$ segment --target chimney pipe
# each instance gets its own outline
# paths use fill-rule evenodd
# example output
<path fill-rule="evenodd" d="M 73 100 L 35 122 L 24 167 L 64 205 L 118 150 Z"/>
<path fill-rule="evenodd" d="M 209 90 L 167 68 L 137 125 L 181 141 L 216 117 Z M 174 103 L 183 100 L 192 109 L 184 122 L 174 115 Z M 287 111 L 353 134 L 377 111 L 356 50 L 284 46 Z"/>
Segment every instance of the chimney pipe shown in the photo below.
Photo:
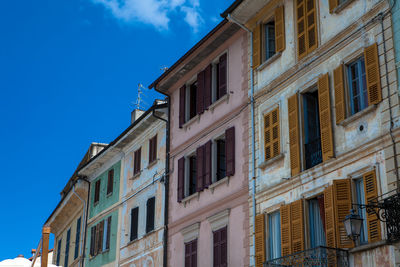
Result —
<path fill-rule="evenodd" d="M 143 115 L 145 111 L 138 109 L 134 109 L 131 113 L 131 124 L 133 124 L 137 119 L 141 117 L 141 115 Z"/>

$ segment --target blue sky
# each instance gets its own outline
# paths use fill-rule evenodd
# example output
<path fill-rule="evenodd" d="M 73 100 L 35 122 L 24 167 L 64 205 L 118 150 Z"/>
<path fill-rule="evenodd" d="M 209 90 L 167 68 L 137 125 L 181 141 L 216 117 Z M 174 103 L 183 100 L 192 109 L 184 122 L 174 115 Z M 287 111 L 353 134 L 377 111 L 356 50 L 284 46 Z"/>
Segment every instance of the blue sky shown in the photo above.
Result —
<path fill-rule="evenodd" d="M 92 141 L 109 143 L 130 124 L 130 113 L 136 100 L 138 83 L 148 85 L 161 74 L 160 68 L 171 65 L 220 21 L 219 15 L 232 1 L 194 0 L 56 0 L 1 0 L 0 5 L 0 137 L 2 141 L 0 157 L 1 177 L 2 182 L 0 200 L 2 212 L 0 223 L 0 261 L 21 254 L 28 258 L 31 249 L 36 247 L 41 235 L 41 227 L 60 200 L 59 194 Z M 146 91 L 144 107 L 150 105 L 155 96 L 154 92 Z"/>

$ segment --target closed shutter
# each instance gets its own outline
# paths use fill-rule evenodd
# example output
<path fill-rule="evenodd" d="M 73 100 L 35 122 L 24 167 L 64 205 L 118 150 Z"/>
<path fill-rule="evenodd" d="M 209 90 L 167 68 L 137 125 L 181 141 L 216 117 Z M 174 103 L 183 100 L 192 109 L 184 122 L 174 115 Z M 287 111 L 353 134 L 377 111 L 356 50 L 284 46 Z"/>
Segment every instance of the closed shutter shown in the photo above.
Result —
<path fill-rule="evenodd" d="M 262 26 L 263 25 L 259 24 L 253 29 L 253 65 L 253 69 L 257 68 L 261 63 L 261 55 L 262 51 L 261 44 L 261 38 Z"/>
<path fill-rule="evenodd" d="M 204 109 L 208 109 L 212 102 L 212 66 L 211 64 L 205 69 L 204 74 Z"/>
<path fill-rule="evenodd" d="M 306 55 L 315 49 L 318 45 L 317 27 L 316 18 L 316 7 L 315 0 L 296 0 L 296 8 L 297 30 L 297 37 L 298 55 L 299 59 L 303 58 Z"/>
<path fill-rule="evenodd" d="M 197 239 L 194 240 L 190 242 L 186 243 L 185 244 L 185 267 L 197 267 Z"/>
<path fill-rule="evenodd" d="M 333 193 L 333 186 L 330 186 L 324 190 L 324 196 L 325 218 L 325 225 L 326 243 L 328 247 L 335 248 L 337 247 L 336 239 L 335 222 L 336 222 L 335 217 L 335 209 Z"/>
<path fill-rule="evenodd" d="M 285 47 L 285 29 L 284 10 L 284 6 L 280 6 L 275 9 L 275 38 L 276 52 L 280 52 L 284 51 Z"/>
<path fill-rule="evenodd" d="M 367 84 L 368 100 L 369 105 L 376 104 L 382 101 L 382 96 L 380 78 L 379 64 L 378 51 L 377 44 L 375 43 L 364 50 L 365 63 L 366 77 Z"/>
<path fill-rule="evenodd" d="M 204 71 L 202 71 L 198 73 L 197 78 L 197 92 L 196 90 L 197 96 L 197 103 L 196 101 L 197 109 L 197 113 L 200 114 L 204 112 L 204 81 L 205 75 Z"/>
<path fill-rule="evenodd" d="M 107 194 L 109 194 L 113 192 L 113 188 L 114 176 L 114 169 L 110 169 L 112 170 L 109 170 L 108 175 L 107 192 Z"/>
<path fill-rule="evenodd" d="M 131 210 L 131 222 L 130 237 L 130 241 L 137 239 L 138 235 L 138 223 L 139 207 L 136 207 Z"/>
<path fill-rule="evenodd" d="M 219 246 L 220 240 L 220 232 L 218 231 L 214 231 L 213 234 L 213 267 L 218 267 L 221 260 L 219 259 L 221 258 Z"/>
<path fill-rule="evenodd" d="M 218 70 L 218 88 L 219 92 L 218 96 L 220 97 L 224 96 L 227 92 L 227 69 L 228 71 L 227 64 L 227 54 L 223 54 L 219 59 Z"/>
<path fill-rule="evenodd" d="M 134 157 L 134 175 L 139 173 L 141 170 L 141 148 L 139 148 L 136 152 L 135 150 Z"/>
<path fill-rule="evenodd" d="M 204 186 L 204 170 L 205 172 L 204 163 L 204 146 L 200 146 L 202 147 L 197 148 L 196 153 L 196 177 L 197 182 L 196 185 L 196 191 L 199 192 L 203 190 Z"/>
<path fill-rule="evenodd" d="M 339 248 L 352 248 L 353 244 L 352 240 L 348 238 L 343 222 L 345 218 L 350 212 L 352 208 L 351 185 L 350 179 L 343 179 L 339 180 L 333 180 L 333 192 L 335 212 L 335 220 L 336 220 L 335 224 L 336 230 L 335 229 L 337 246 Z"/>
<path fill-rule="evenodd" d="M 367 208 L 367 219 L 366 217 L 368 232 L 368 241 L 371 243 L 379 241 L 382 239 L 381 234 L 381 226 L 380 222 L 376 213 L 372 209 L 369 213 Z M 363 175 L 364 186 L 366 203 L 367 204 L 372 201 L 376 200 L 378 196 L 378 191 L 376 175 L 375 170 L 373 170 Z"/>
<path fill-rule="evenodd" d="M 204 166 L 204 187 L 207 188 L 208 188 L 208 186 L 212 184 L 212 142 L 210 139 L 204 146 L 204 155 L 205 153 L 204 161 L 205 159 Z"/>
<path fill-rule="evenodd" d="M 345 99 L 344 84 L 344 68 L 343 64 L 342 64 L 334 70 L 334 86 L 335 98 L 336 120 L 336 124 L 338 124 L 345 119 L 346 113 Z"/>
<path fill-rule="evenodd" d="M 94 226 L 92 227 L 91 228 L 90 249 L 90 256 L 94 256 L 95 254 L 95 241 L 96 231 L 96 227 Z M 59 250 L 57 257 L 59 256 L 61 250 Z M 59 258 L 56 259 L 59 261 Z M 59 262 L 56 264 L 59 265 Z"/>
<path fill-rule="evenodd" d="M 99 231 L 98 234 L 98 240 L 97 238 L 98 246 L 98 253 L 101 253 L 103 250 L 103 245 L 104 229 L 105 231 L 104 226 L 104 220 L 102 221 L 98 224 Z"/>
<path fill-rule="evenodd" d="M 94 255 L 97 255 L 99 251 L 99 236 L 100 226 L 98 223 L 95 228 L 96 232 L 95 233 L 95 242 Z"/>
<path fill-rule="evenodd" d="M 183 157 L 178 160 L 178 180 L 177 197 L 177 201 L 180 202 L 181 202 L 184 197 L 184 183 L 185 165 L 185 158 Z"/>
<path fill-rule="evenodd" d="M 153 139 L 150 139 L 149 142 L 149 151 L 148 149 L 149 153 L 149 162 L 150 164 L 153 160 L 153 156 L 154 158 L 153 153 Z"/>
<path fill-rule="evenodd" d="M 235 173 L 235 129 L 236 128 L 232 127 L 228 129 L 227 129 L 225 133 L 226 145 L 225 147 L 226 151 L 226 175 L 229 176 L 233 176 Z"/>
<path fill-rule="evenodd" d="M 65 255 L 64 262 L 64 266 L 68 266 L 69 254 L 70 241 L 71 229 L 68 229 L 67 234 L 66 240 Z"/>
<path fill-rule="evenodd" d="M 265 215 L 263 214 L 258 214 L 260 215 L 256 215 L 255 222 L 255 260 L 256 262 L 255 267 L 263 267 L 263 261 L 264 263 L 266 259 L 265 238 Z"/>
<path fill-rule="evenodd" d="M 329 12 L 332 13 L 333 13 L 333 11 L 339 4 L 339 0 L 329 0 Z"/>
<path fill-rule="evenodd" d="M 291 230 L 291 245 L 292 249 L 291 253 L 294 253 L 302 251 L 305 249 L 304 234 L 304 221 L 303 200 L 301 199 L 290 204 L 290 208 Z"/>
<path fill-rule="evenodd" d="M 182 128 L 182 127 L 185 122 L 185 112 L 186 94 L 186 85 L 184 85 L 180 88 L 179 101 L 179 127 Z"/>
<path fill-rule="evenodd" d="M 110 248 L 110 244 L 111 230 L 111 226 L 112 218 L 110 215 L 107 219 L 107 227 L 106 232 L 107 230 L 106 241 L 106 248 L 105 248 L 106 250 Z"/>
<path fill-rule="evenodd" d="M 147 200 L 147 206 L 146 223 L 146 233 L 147 233 L 154 230 L 154 226 L 155 210 L 155 197 L 153 197 Z"/>
<path fill-rule="evenodd" d="M 81 218 L 82 217 L 78 218 L 76 228 L 75 244 L 74 259 L 76 259 L 79 255 L 80 238 L 81 228 Z"/>
<path fill-rule="evenodd" d="M 284 205 L 280 207 L 281 223 L 281 253 L 282 257 L 285 256 L 290 255 L 292 250 L 291 249 L 291 229 L 290 225 L 291 221 L 290 216 L 290 205 Z"/>
<path fill-rule="evenodd" d="M 94 203 L 97 203 L 99 201 L 100 191 L 100 182 L 101 182 L 99 179 L 97 182 L 96 180 L 95 186 L 94 199 Z"/>
<path fill-rule="evenodd" d="M 227 265 L 227 227 L 223 228 L 213 232 L 213 266 L 216 267 L 226 267 Z"/>
<path fill-rule="evenodd" d="M 333 147 L 333 140 L 331 118 L 331 107 L 330 100 L 329 79 L 329 75 L 325 74 L 318 79 L 318 98 L 320 122 L 321 138 L 321 145 L 323 162 L 333 157 L 334 148 Z"/>
<path fill-rule="evenodd" d="M 288 99 L 288 105 L 289 127 L 289 136 L 290 154 L 290 158 L 291 172 L 292 176 L 297 174 L 301 172 L 300 153 L 299 125 L 298 110 L 299 110 L 298 103 L 298 98 L 297 93 Z"/>
<path fill-rule="evenodd" d="M 264 134 L 265 142 L 264 146 L 265 150 L 265 160 L 268 160 L 279 155 L 280 153 L 280 127 L 279 112 L 279 108 L 276 108 L 271 112 L 265 115 L 264 118 Z"/>
<path fill-rule="evenodd" d="M 307 53 L 307 48 L 306 44 L 307 40 L 306 33 L 306 27 L 305 6 L 305 0 L 296 0 L 296 10 L 297 30 L 297 48 L 298 58 L 300 59 L 304 57 Z"/>
<path fill-rule="evenodd" d="M 309 53 L 313 51 L 318 45 L 317 26 L 316 5 L 315 0 L 309 0 L 305 1 L 307 32 L 307 53 Z"/>

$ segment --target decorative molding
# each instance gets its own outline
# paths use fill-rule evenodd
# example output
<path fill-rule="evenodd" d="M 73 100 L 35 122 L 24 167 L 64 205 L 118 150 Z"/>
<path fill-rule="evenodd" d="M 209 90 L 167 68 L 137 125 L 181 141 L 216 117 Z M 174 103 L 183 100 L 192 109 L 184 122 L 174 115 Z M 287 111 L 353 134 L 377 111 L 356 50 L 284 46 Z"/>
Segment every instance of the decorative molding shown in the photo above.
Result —
<path fill-rule="evenodd" d="M 222 228 L 223 227 L 228 225 L 229 219 L 230 209 L 228 208 L 223 211 L 213 215 L 207 218 L 211 226 L 213 232 L 214 231 L 215 231 Z"/>
<path fill-rule="evenodd" d="M 184 242 L 186 243 L 191 241 L 197 239 L 199 235 L 200 223 L 201 222 L 197 222 L 193 224 L 184 228 L 180 231 L 182 234 L 184 238 Z"/>

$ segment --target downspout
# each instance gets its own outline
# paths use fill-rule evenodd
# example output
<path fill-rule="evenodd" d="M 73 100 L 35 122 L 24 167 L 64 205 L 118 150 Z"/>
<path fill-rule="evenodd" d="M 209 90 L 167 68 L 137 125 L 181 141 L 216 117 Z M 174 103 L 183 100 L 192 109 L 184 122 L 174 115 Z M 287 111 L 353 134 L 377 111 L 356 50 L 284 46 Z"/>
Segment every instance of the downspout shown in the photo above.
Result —
<path fill-rule="evenodd" d="M 76 183 L 74 183 L 72 191 L 73 194 L 77 196 L 82 203 L 83 204 L 82 221 L 81 230 L 82 228 L 82 227 L 84 224 L 86 228 L 86 223 L 85 224 L 82 222 L 86 222 L 86 205 L 86 201 L 83 199 L 76 193 L 75 188 Z M 84 237 L 83 233 L 80 237 L 80 244 L 83 244 Z M 83 245 L 80 246 L 80 251 L 79 255 L 82 255 L 83 247 Z M 83 257 L 81 260 L 82 264 L 80 265 L 83 266 Z M 83 230 L 82 233 L 84 232 Z"/>
<path fill-rule="evenodd" d="M 236 24 L 250 34 L 250 82 L 251 88 L 250 92 L 251 116 L 251 139 L 252 161 L 251 168 L 252 168 L 251 172 L 252 178 L 252 205 L 253 215 L 252 219 L 253 223 L 253 231 L 252 236 L 254 253 L 253 254 L 253 261 L 255 265 L 255 227 L 256 205 L 256 201 L 255 197 L 256 193 L 256 188 L 255 165 L 255 132 L 254 107 L 255 103 L 254 98 L 254 82 L 253 59 L 253 32 L 245 26 L 232 17 L 230 13 L 226 16 L 228 20 Z"/>

